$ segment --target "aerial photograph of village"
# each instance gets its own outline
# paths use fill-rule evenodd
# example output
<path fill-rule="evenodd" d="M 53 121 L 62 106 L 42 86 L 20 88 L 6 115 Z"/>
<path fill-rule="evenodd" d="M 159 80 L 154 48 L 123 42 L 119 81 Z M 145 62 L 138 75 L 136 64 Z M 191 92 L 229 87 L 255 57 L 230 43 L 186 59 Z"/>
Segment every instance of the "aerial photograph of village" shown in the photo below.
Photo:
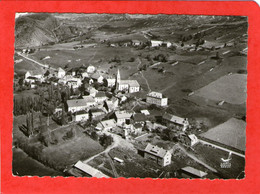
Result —
<path fill-rule="evenodd" d="M 93 14 L 57 13 L 16 13 L 15 25 L 14 77 L 13 82 L 13 149 L 12 172 L 14 176 L 87 177 L 108 178 L 131 177 L 136 178 L 221 179 L 245 179 L 246 121 L 248 26 L 247 17 L 239 16 L 170 15 L 159 14 L 155 15 L 139 14 Z"/>

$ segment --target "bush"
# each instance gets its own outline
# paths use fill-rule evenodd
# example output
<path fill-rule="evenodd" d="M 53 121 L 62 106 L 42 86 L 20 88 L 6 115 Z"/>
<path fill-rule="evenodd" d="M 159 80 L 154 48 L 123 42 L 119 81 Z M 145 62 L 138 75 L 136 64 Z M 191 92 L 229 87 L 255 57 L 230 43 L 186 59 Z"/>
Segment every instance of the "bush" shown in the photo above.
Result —
<path fill-rule="evenodd" d="M 99 139 L 99 141 L 102 146 L 106 148 L 107 147 L 112 144 L 113 140 L 113 138 L 109 135 L 103 134 Z"/>

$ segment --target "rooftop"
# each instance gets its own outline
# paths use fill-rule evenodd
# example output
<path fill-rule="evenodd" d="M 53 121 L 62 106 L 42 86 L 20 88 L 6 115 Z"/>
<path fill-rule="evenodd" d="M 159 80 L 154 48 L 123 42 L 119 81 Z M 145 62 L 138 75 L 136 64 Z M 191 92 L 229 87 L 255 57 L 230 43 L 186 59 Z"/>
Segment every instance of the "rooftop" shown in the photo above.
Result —
<path fill-rule="evenodd" d="M 59 72 L 64 72 L 65 74 L 65 71 L 61 68 L 59 66 L 58 71 Z"/>
<path fill-rule="evenodd" d="M 135 114 L 134 114 L 133 118 L 135 122 L 146 121 L 146 116 L 142 113 L 137 113 Z"/>
<path fill-rule="evenodd" d="M 98 170 L 92 167 L 91 166 L 80 161 L 78 161 L 74 166 L 84 172 L 92 176 L 93 177 L 101 178 L 104 177 L 109 178 L 109 177 Z"/>
<path fill-rule="evenodd" d="M 101 123 L 104 128 L 108 127 L 112 127 L 116 126 L 116 121 L 113 119 L 108 119 L 110 120 L 101 121 Z"/>
<path fill-rule="evenodd" d="M 186 120 L 187 119 L 183 118 L 167 113 L 166 112 L 163 116 L 163 119 L 170 121 L 174 123 L 182 125 L 185 124 Z"/>
<path fill-rule="evenodd" d="M 182 168 L 182 170 L 189 173 L 199 177 L 203 177 L 207 175 L 207 173 L 194 168 L 189 166 Z"/>
<path fill-rule="evenodd" d="M 67 103 L 68 107 L 75 107 L 86 106 L 86 100 L 84 99 L 75 99 L 71 100 L 67 100 Z"/>
<path fill-rule="evenodd" d="M 84 110 L 80 110 L 80 111 L 75 112 L 75 115 L 79 115 L 88 114 L 88 112 Z"/>
<path fill-rule="evenodd" d="M 106 96 L 105 92 L 99 91 L 97 92 L 95 97 L 106 97 Z"/>
<path fill-rule="evenodd" d="M 137 80 L 120 80 L 119 84 L 123 84 L 121 85 L 127 84 L 131 87 L 140 87 L 140 86 Z"/>
<path fill-rule="evenodd" d="M 102 109 L 95 108 L 90 110 L 91 112 L 91 113 L 104 112 Z"/>
<path fill-rule="evenodd" d="M 82 96 L 85 101 L 88 102 L 95 102 L 95 100 L 92 96 L 88 95 L 89 96 Z"/>
<path fill-rule="evenodd" d="M 156 98 L 160 98 L 160 99 L 164 97 L 162 93 L 156 92 L 152 91 L 154 92 L 149 92 L 151 93 L 147 94 L 147 96 Z"/>
<path fill-rule="evenodd" d="M 129 119 L 132 115 L 132 113 L 124 111 L 116 111 L 115 114 L 118 119 L 123 119 L 124 118 Z"/>
<path fill-rule="evenodd" d="M 158 157 L 163 158 L 166 154 L 168 151 L 155 145 L 153 145 L 149 143 L 148 143 L 145 149 L 145 152 L 147 152 Z"/>

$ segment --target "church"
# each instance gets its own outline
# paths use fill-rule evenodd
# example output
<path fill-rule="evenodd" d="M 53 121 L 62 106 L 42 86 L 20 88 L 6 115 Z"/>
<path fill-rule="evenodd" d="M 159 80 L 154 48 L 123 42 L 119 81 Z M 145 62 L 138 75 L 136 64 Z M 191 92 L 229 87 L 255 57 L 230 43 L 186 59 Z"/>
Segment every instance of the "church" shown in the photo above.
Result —
<path fill-rule="evenodd" d="M 139 83 L 135 80 L 121 80 L 121 78 L 119 70 L 118 71 L 117 75 L 116 86 L 118 91 L 124 91 L 128 93 L 132 93 L 141 91 L 140 90 L 140 86 Z"/>

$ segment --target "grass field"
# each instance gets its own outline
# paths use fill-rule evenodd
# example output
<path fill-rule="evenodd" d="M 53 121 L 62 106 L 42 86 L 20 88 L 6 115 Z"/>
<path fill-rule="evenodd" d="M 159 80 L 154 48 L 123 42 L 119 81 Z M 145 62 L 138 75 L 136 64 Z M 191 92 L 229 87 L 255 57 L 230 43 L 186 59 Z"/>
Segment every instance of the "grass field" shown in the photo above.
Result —
<path fill-rule="evenodd" d="M 87 135 L 82 132 L 81 128 L 76 125 L 70 126 L 60 127 L 56 124 L 51 121 L 50 127 L 53 130 L 48 134 L 53 134 L 58 139 L 59 143 L 55 145 L 50 145 L 47 147 L 43 147 L 40 154 L 37 159 L 41 162 L 54 168 L 60 170 L 64 169 L 67 166 L 73 165 L 75 163 L 79 160 L 84 160 L 104 150 L 102 146 L 98 142 L 93 140 Z M 13 141 L 17 142 L 21 142 L 22 148 L 20 149 L 24 149 L 23 146 L 27 149 L 27 154 L 29 155 L 33 153 L 28 153 L 28 151 L 32 150 L 41 144 L 34 137 L 28 138 L 19 130 L 19 126 L 26 123 L 26 117 L 25 115 L 14 117 L 13 128 Z M 69 130 L 74 127 L 74 137 L 66 141 L 62 140 L 62 138 L 68 130 Z M 38 127 L 38 118 L 36 113 L 35 116 L 35 126 Z M 45 117 L 42 122 L 46 121 Z"/>
<path fill-rule="evenodd" d="M 227 178 L 232 178 L 236 179 L 245 169 L 245 159 L 233 154 L 232 157 L 231 164 L 231 168 L 221 168 L 221 158 L 227 158 L 229 153 L 226 152 L 215 148 L 200 144 L 198 144 L 194 147 L 197 157 L 211 165 L 214 168 L 220 173 L 222 178 L 229 179 Z"/>
<path fill-rule="evenodd" d="M 224 76 L 217 80 L 211 83 L 195 92 L 195 96 L 196 95 L 209 99 L 212 99 L 217 101 L 221 101 L 223 100 L 229 103 L 234 104 L 241 104 L 245 102 L 246 100 L 246 81 L 247 77 L 246 75 L 238 74 L 234 74 L 232 75 Z"/>

